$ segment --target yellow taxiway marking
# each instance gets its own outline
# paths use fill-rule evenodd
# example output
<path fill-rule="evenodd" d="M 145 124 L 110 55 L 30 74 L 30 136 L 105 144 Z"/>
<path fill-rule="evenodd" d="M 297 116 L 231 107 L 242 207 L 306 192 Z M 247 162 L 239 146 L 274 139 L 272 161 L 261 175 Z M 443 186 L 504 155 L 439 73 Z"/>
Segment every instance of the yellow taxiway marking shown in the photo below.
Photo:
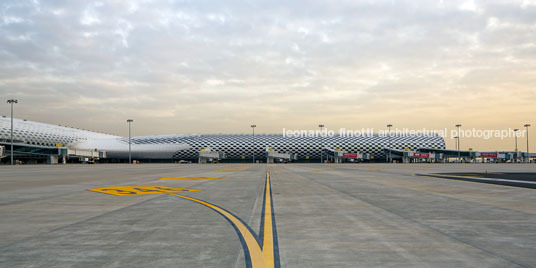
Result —
<path fill-rule="evenodd" d="M 279 268 L 279 249 L 277 241 L 277 233 L 276 229 L 269 170 L 267 170 L 264 197 L 263 212 L 261 222 L 262 242 L 257 235 L 245 222 L 228 211 L 214 204 L 191 197 L 178 194 L 176 193 L 200 191 L 201 190 L 162 186 L 116 186 L 88 189 L 90 191 L 121 196 L 130 195 L 153 194 L 167 194 L 189 200 L 203 205 L 210 208 L 218 213 L 231 222 L 243 242 L 244 252 L 246 255 L 246 266 L 253 268 Z M 178 179 L 176 178 L 161 178 L 164 179 Z M 207 178 L 205 177 L 195 177 L 198 178 Z"/>
<path fill-rule="evenodd" d="M 254 235 L 244 223 L 236 217 L 230 213 L 223 209 L 215 205 L 201 200 L 186 196 L 175 194 L 171 194 L 171 195 L 179 197 L 193 201 L 206 206 L 218 212 L 224 217 L 233 223 L 239 231 L 245 242 L 249 252 L 251 264 L 251 266 L 255 268 L 260 267 L 267 267 L 263 255 L 263 253 Z"/>
<path fill-rule="evenodd" d="M 224 179 L 228 179 L 225 177 L 172 177 L 170 178 L 161 178 L 158 180 L 211 180 Z"/>
<path fill-rule="evenodd" d="M 253 268 L 279 268 L 279 252 L 276 238 L 277 238 L 273 208 L 272 195 L 269 170 L 267 170 L 264 197 L 263 212 L 261 221 L 262 243 L 257 239 L 257 235 L 241 220 L 226 210 L 218 206 L 205 201 L 190 197 L 177 194 L 169 194 L 172 195 L 193 201 L 213 209 L 229 221 L 235 226 L 243 240 L 249 256 L 246 256 L 246 266 Z"/>
<path fill-rule="evenodd" d="M 155 194 L 166 194 L 173 193 L 190 192 L 199 191 L 201 190 L 182 188 L 163 186 L 111 186 L 107 187 L 88 189 L 90 191 L 121 196 L 132 195 Z"/>
<path fill-rule="evenodd" d="M 264 215 L 262 215 L 264 219 L 263 226 L 263 243 L 262 250 L 264 257 L 265 262 L 267 267 L 274 268 L 274 243 L 273 239 L 274 235 L 272 213 L 273 213 L 272 208 L 270 177 L 269 169 L 268 171 L 267 169 L 265 190 L 264 211 Z"/>

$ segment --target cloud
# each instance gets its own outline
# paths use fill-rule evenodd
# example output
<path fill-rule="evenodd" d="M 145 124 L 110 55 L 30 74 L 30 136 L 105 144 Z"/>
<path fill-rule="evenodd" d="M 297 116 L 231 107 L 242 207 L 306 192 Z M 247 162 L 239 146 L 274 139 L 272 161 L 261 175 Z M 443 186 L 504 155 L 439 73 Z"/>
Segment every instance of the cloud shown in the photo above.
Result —
<path fill-rule="evenodd" d="M 52 123 L 76 125 L 85 128 L 122 134 L 124 118 L 135 118 L 139 135 L 198 132 L 244 132 L 253 120 L 267 132 L 278 132 L 282 128 L 316 126 L 320 120 L 329 125 L 350 128 L 353 124 L 381 128 L 387 121 L 412 127 L 448 126 L 462 117 L 465 125 L 487 122 L 495 127 L 528 121 L 536 109 L 529 101 L 535 97 L 536 71 L 536 6 L 533 1 L 340 1 L 327 4 L 316 1 L 295 2 L 281 1 L 112 1 L 82 2 L 58 1 L 1 1 L 0 6 L 0 95 L 19 98 L 18 112 L 27 119 Z M 515 119 L 504 111 L 513 107 L 520 111 Z M 0 112 L 6 115 L 8 107 L 0 106 Z"/>

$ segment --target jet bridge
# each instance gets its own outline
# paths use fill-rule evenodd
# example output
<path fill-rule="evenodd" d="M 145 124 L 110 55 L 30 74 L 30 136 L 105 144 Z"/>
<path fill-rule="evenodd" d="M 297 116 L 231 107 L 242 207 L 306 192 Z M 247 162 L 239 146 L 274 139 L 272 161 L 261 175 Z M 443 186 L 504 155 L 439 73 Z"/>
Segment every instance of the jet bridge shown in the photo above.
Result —
<path fill-rule="evenodd" d="M 76 150 L 63 147 L 32 145 L 21 143 L 13 143 L 13 152 L 14 158 L 22 163 L 39 163 L 58 164 L 59 162 L 66 163 L 68 159 L 75 159 L 81 162 L 93 162 L 101 158 L 106 158 L 106 151 L 90 150 Z M 0 145 L 3 149 L 3 155 L 6 156 L 12 153 L 11 152 L 10 145 L 3 144 L 5 145 Z M 2 156 L 1 151 L 0 156 Z"/>
<path fill-rule="evenodd" d="M 370 154 L 360 153 L 350 153 L 339 148 L 333 149 L 329 148 L 325 148 L 324 150 L 324 154 L 327 155 L 328 160 L 329 160 L 335 163 L 352 162 L 359 162 L 364 160 L 368 160 L 372 159 Z"/>
<path fill-rule="evenodd" d="M 202 148 L 198 153 L 198 159 L 199 159 L 198 163 L 202 164 L 211 163 L 216 163 L 223 159 L 227 158 L 225 153 L 213 151 L 212 152 L 211 148 Z"/>
<path fill-rule="evenodd" d="M 73 149 L 65 148 L 61 148 L 60 151 L 60 157 L 63 156 L 63 161 L 65 161 L 65 158 L 74 159 L 78 159 L 79 162 L 86 163 L 94 163 L 96 159 L 97 160 L 101 158 L 106 158 L 107 156 L 106 151 L 90 150 Z"/>
<path fill-rule="evenodd" d="M 285 163 L 297 160 L 298 158 L 296 154 L 290 153 L 281 153 L 277 152 L 272 148 L 266 148 L 266 151 L 267 163 Z"/>

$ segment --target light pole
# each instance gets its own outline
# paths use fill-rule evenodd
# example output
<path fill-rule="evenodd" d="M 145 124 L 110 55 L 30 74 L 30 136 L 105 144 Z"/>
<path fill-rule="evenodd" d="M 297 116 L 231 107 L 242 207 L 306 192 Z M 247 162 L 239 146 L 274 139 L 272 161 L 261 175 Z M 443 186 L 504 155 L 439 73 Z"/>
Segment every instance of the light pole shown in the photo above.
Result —
<path fill-rule="evenodd" d="M 518 156 L 518 148 L 517 135 L 517 131 L 519 131 L 519 129 L 513 129 L 513 130 L 515 133 L 515 162 L 517 162 Z"/>
<path fill-rule="evenodd" d="M 132 162 L 131 151 L 131 124 L 133 121 L 132 119 L 128 119 L 127 121 L 129 128 L 129 164 L 133 163 Z"/>
<path fill-rule="evenodd" d="M 513 129 L 513 130 L 515 133 L 515 152 L 519 151 L 518 150 L 517 135 L 517 131 L 519 131 L 519 129 Z"/>
<path fill-rule="evenodd" d="M 320 131 L 321 145 L 320 143 L 321 147 L 321 163 L 323 163 L 323 139 L 322 137 L 323 133 L 322 133 L 324 126 L 324 124 L 319 124 L 318 127 L 320 127 Z"/>
<path fill-rule="evenodd" d="M 460 127 L 463 125 L 459 124 L 454 125 L 458 128 L 457 144 L 458 158 L 458 162 L 461 162 L 460 141 Z"/>
<path fill-rule="evenodd" d="M 252 148 L 253 152 L 253 163 L 255 163 L 255 130 L 254 132 L 256 125 L 254 124 L 251 125 L 253 136 L 252 135 L 253 139 L 253 144 L 252 142 L 253 146 Z"/>
<path fill-rule="evenodd" d="M 14 161 L 13 144 L 13 105 L 19 102 L 15 99 L 10 99 L 6 101 L 8 102 L 7 103 L 11 105 L 11 132 L 10 136 L 11 150 L 11 165 L 14 165 Z"/>
<path fill-rule="evenodd" d="M 392 124 L 388 124 L 387 127 L 388 127 L 388 131 L 389 135 L 388 133 L 389 152 L 388 161 L 386 162 L 391 162 L 392 155 L 391 154 L 391 127 L 393 126 Z"/>
<path fill-rule="evenodd" d="M 457 136 L 453 137 L 456 139 L 456 151 L 458 151 L 458 141 L 459 137 Z"/>
<path fill-rule="evenodd" d="M 526 136 L 527 142 L 526 140 L 527 152 L 527 163 L 530 163 L 529 148 L 529 137 L 528 128 L 532 125 L 528 124 L 525 124 L 524 126 L 526 129 Z"/>

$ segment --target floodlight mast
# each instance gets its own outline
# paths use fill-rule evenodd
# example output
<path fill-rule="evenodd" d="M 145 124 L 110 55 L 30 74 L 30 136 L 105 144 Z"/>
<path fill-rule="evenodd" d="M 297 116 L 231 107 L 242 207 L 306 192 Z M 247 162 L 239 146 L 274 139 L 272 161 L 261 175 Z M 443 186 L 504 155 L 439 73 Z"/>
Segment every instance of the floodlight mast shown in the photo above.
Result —
<path fill-rule="evenodd" d="M 16 99 L 11 99 L 7 100 L 7 103 L 11 105 L 11 122 L 10 141 L 10 153 L 11 151 L 10 156 L 11 165 L 14 165 L 14 161 L 13 144 L 13 105 L 18 103 L 18 100 Z"/>
<path fill-rule="evenodd" d="M 393 127 L 392 123 L 387 125 L 388 129 L 388 139 L 389 153 L 388 157 L 387 162 L 392 162 L 391 147 L 391 127 Z"/>
<path fill-rule="evenodd" d="M 532 125 L 528 124 L 525 124 L 524 126 L 526 129 L 526 143 L 527 157 L 526 162 L 529 163 L 530 163 L 529 146 L 529 137 L 528 128 Z"/>
<path fill-rule="evenodd" d="M 318 126 L 320 129 L 320 137 L 321 143 L 320 141 L 321 149 L 321 163 L 323 163 L 323 154 L 324 150 L 323 145 L 323 136 L 322 138 L 323 133 L 322 133 L 324 126 L 324 124 L 319 124 Z"/>
<path fill-rule="evenodd" d="M 515 152 L 519 151 L 518 150 L 517 135 L 517 131 L 519 131 L 519 129 L 513 129 L 513 130 L 515 134 Z"/>
<path fill-rule="evenodd" d="M 129 119 L 127 120 L 129 131 L 129 164 L 133 163 L 132 162 L 131 149 L 131 124 L 133 121 L 133 119 Z"/>
<path fill-rule="evenodd" d="M 460 127 L 463 125 L 459 124 L 454 125 L 458 128 L 457 143 L 458 158 L 457 161 L 460 162 L 461 162 L 461 154 L 460 150 L 461 152 L 460 143 Z"/>
<path fill-rule="evenodd" d="M 253 158 L 253 163 L 255 163 L 255 132 L 256 124 L 252 124 L 251 126 L 252 130 L 252 137 L 253 143 L 252 141 L 253 146 L 252 150 Z"/>

